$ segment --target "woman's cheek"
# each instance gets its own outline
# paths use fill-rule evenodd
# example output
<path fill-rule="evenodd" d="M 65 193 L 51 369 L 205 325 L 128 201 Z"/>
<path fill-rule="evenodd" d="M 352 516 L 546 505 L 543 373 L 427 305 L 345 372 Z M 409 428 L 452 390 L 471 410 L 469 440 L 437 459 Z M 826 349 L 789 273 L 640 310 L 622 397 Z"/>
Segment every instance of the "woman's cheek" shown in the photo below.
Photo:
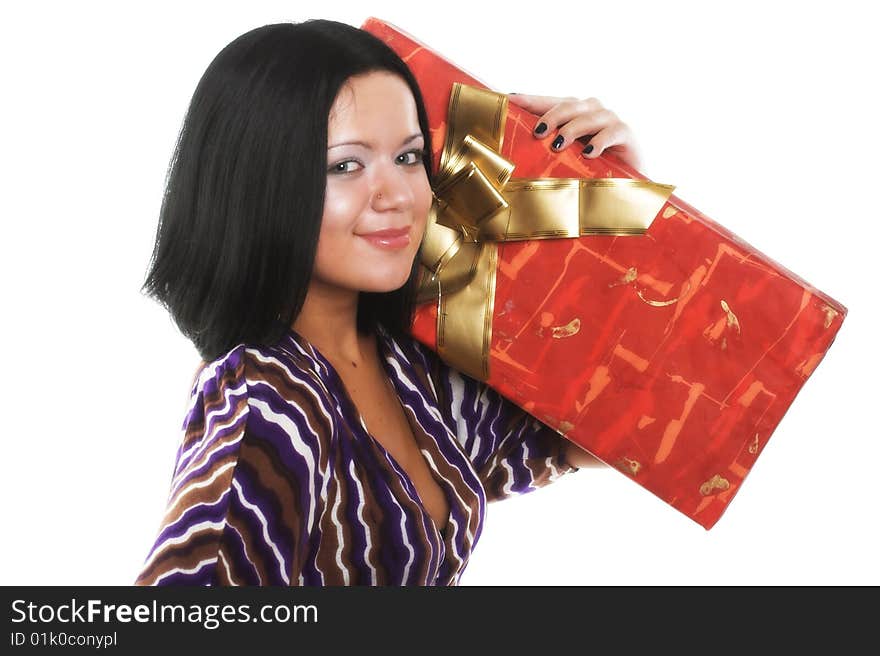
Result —
<path fill-rule="evenodd" d="M 421 200 L 422 210 L 418 219 L 421 220 L 423 228 L 427 225 L 427 221 L 433 202 L 433 192 L 426 178 L 425 183 L 421 191 Z"/>
<path fill-rule="evenodd" d="M 324 210 L 324 220 L 330 219 L 337 222 L 343 218 L 356 216 L 356 207 L 358 204 L 357 194 L 352 190 L 342 188 L 337 184 L 328 183 L 325 195 Z"/>

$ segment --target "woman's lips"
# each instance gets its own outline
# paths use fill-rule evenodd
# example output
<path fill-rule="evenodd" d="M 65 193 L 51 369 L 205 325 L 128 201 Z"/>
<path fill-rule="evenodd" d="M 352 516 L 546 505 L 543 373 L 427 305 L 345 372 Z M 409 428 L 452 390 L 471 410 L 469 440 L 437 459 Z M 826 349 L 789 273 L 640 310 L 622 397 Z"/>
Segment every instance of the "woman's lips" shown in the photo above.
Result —
<path fill-rule="evenodd" d="M 373 245 L 385 249 L 399 249 L 408 246 L 410 242 L 409 228 L 405 228 L 400 230 L 385 230 L 363 235 L 358 235 Z"/>

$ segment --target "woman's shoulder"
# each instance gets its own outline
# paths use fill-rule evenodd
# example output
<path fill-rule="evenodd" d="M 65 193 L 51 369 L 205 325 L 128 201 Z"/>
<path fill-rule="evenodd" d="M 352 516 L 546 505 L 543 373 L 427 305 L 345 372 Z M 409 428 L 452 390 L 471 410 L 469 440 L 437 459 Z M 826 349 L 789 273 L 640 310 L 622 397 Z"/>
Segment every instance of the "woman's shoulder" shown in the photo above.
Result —
<path fill-rule="evenodd" d="M 241 343 L 209 362 L 202 361 L 198 367 L 184 424 L 191 440 L 202 441 L 203 430 L 216 425 L 221 432 L 230 431 L 237 425 L 247 432 L 251 441 L 261 436 L 276 436 L 280 431 L 295 432 L 302 436 L 309 434 L 316 440 L 322 441 L 332 435 L 334 422 L 333 401 L 313 371 L 313 367 L 306 356 L 290 350 L 286 344 L 265 345 Z"/>
<path fill-rule="evenodd" d="M 191 393 L 196 394 L 210 384 L 215 384 L 223 380 L 236 379 L 242 379 L 245 367 L 245 361 L 244 357 L 245 345 L 241 344 L 234 347 L 225 353 L 209 361 L 201 360 L 198 364 L 194 373 L 191 385 Z"/>
<path fill-rule="evenodd" d="M 315 362 L 306 353 L 297 349 L 288 339 L 283 339 L 275 344 L 240 343 L 211 361 L 199 361 L 192 380 L 191 393 L 198 394 L 201 390 L 221 384 L 237 386 L 244 385 L 252 387 L 256 384 L 265 382 L 270 379 L 278 383 L 280 378 L 285 378 L 285 386 L 314 382 L 316 373 Z"/>

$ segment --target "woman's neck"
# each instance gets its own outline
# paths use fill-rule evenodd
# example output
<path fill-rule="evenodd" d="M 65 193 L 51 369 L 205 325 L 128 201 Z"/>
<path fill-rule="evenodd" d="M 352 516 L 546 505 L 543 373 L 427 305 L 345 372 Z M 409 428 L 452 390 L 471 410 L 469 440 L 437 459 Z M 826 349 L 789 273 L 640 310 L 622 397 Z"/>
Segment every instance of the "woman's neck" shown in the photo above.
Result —
<path fill-rule="evenodd" d="M 304 337 L 326 357 L 334 366 L 338 363 L 347 363 L 347 366 L 362 367 L 373 362 L 376 355 L 376 337 L 374 333 L 362 334 L 357 331 L 357 317 L 359 292 L 335 289 L 332 293 L 315 285 L 311 285 L 301 310 L 292 327 L 296 332 Z"/>

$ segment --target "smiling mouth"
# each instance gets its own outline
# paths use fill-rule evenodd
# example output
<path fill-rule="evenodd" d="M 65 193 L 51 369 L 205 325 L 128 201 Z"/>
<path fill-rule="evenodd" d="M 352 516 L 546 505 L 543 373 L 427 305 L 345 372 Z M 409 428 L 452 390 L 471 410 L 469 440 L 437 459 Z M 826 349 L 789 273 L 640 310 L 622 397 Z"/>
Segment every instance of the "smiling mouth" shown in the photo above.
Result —
<path fill-rule="evenodd" d="M 375 234 L 359 235 L 366 241 L 374 246 L 385 249 L 400 249 L 408 246 L 411 242 L 408 229 L 406 232 L 395 235 L 394 233 L 386 234 Z"/>

